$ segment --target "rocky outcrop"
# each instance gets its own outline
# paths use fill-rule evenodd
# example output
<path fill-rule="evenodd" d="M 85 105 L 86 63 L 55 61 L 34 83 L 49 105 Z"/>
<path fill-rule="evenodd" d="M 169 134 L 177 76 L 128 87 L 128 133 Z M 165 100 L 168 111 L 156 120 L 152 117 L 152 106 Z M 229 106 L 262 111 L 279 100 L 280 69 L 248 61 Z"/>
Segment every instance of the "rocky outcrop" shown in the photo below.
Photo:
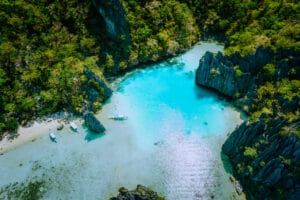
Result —
<path fill-rule="evenodd" d="M 257 122 L 245 122 L 233 132 L 222 147 L 223 152 L 229 157 L 234 169 L 234 174 L 241 182 L 246 192 L 249 199 L 300 199 L 300 126 L 300 118 L 283 118 L 283 113 L 293 113 L 297 116 L 299 111 L 300 101 L 299 95 L 295 95 L 291 98 L 285 98 L 278 93 L 271 97 L 264 97 L 272 103 L 273 116 L 262 114 Z M 220 93 L 230 97 L 234 104 L 250 114 L 261 108 L 258 98 L 257 89 L 268 82 L 273 84 L 276 89 L 276 83 L 284 79 L 293 80 L 299 80 L 300 74 L 300 54 L 293 50 L 280 49 L 274 52 L 269 49 L 262 48 L 258 48 L 254 54 L 244 57 L 237 53 L 229 56 L 225 56 L 220 53 L 215 54 L 207 52 L 201 60 L 196 73 L 196 84 L 213 89 Z"/>
<path fill-rule="evenodd" d="M 86 126 L 88 127 L 90 131 L 97 133 L 101 133 L 105 131 L 105 128 L 104 127 L 96 117 L 91 113 L 88 113 L 84 115 L 84 118 Z"/>
<path fill-rule="evenodd" d="M 90 70 L 89 69 L 85 69 L 84 73 L 87 78 L 87 79 L 83 87 L 84 87 L 83 90 L 85 90 L 87 95 L 87 106 L 86 110 L 90 111 L 94 111 L 93 112 L 97 110 L 94 103 L 97 102 L 102 102 L 102 103 L 112 95 L 112 91 L 108 86 L 104 80 L 104 79 L 105 78 L 101 79 L 97 76 Z"/>
<path fill-rule="evenodd" d="M 235 174 L 241 181 L 246 189 L 251 192 L 255 199 L 300 199 L 300 170 L 300 140 L 296 135 L 300 128 L 300 118 L 292 122 L 289 122 L 282 118 L 277 118 L 265 123 L 265 118 L 261 118 L 258 122 L 251 124 L 244 123 L 232 133 L 223 146 L 222 150 L 230 159 L 235 169 Z"/>
<path fill-rule="evenodd" d="M 136 189 L 131 191 L 127 190 L 126 188 L 122 187 L 119 189 L 119 193 L 117 197 L 113 197 L 109 199 L 111 200 L 162 200 L 166 199 L 160 196 L 155 192 L 144 186 L 140 185 L 138 185 Z"/>
<path fill-rule="evenodd" d="M 241 108 L 253 104 L 252 100 L 256 95 L 256 91 L 257 87 L 267 82 L 272 82 L 286 78 L 291 80 L 300 77 L 300 70 L 299 66 L 300 62 L 300 53 L 293 50 L 280 49 L 273 53 L 270 49 L 259 47 L 254 54 L 243 57 L 239 53 L 235 53 L 229 56 L 225 56 L 220 52 L 214 54 L 210 52 L 206 52 L 202 59 L 196 72 L 196 84 L 213 89 L 235 100 L 236 105 Z M 272 64 L 276 63 L 275 71 L 273 75 L 265 74 L 263 67 L 267 64 Z M 248 112 L 250 110 L 244 110 Z"/>
<path fill-rule="evenodd" d="M 128 25 L 126 19 L 126 13 L 124 9 L 120 0 L 109 0 L 111 1 L 103 0 L 93 0 L 94 5 L 99 13 L 103 18 L 105 22 L 105 27 L 109 37 L 116 41 L 120 41 L 124 40 L 129 41 L 129 32 Z"/>
<path fill-rule="evenodd" d="M 225 95 L 233 98 L 242 95 L 246 94 L 249 88 L 253 87 L 254 81 L 250 73 L 249 72 L 240 74 L 237 75 L 234 63 L 230 61 L 227 57 L 223 56 L 221 52 L 219 52 L 215 55 L 210 52 L 206 52 L 200 63 L 199 67 L 196 72 L 196 83 L 203 86 L 216 90 L 221 93 Z"/>

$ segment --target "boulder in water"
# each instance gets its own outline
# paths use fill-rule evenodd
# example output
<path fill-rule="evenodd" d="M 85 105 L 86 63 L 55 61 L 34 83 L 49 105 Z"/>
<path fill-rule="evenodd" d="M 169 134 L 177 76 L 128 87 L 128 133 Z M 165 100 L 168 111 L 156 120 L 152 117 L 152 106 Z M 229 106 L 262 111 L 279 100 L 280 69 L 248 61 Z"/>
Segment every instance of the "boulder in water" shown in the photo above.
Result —
<path fill-rule="evenodd" d="M 119 190 L 119 193 L 117 197 L 113 197 L 109 199 L 111 200 L 164 200 L 165 198 L 158 195 L 157 193 L 146 187 L 141 185 L 138 185 L 136 189 L 131 191 L 123 187 L 122 186 Z"/>
<path fill-rule="evenodd" d="M 105 128 L 104 127 L 98 119 L 91 113 L 88 113 L 84 115 L 85 124 L 86 124 L 90 131 L 97 133 L 101 133 L 105 131 Z"/>

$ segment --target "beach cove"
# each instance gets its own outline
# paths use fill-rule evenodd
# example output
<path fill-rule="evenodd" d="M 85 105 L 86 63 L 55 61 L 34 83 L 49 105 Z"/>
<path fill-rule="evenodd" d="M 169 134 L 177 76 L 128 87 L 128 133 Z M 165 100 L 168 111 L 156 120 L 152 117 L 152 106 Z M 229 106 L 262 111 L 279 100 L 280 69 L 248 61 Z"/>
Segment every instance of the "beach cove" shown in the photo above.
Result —
<path fill-rule="evenodd" d="M 37 180 L 43 182 L 42 192 L 44 199 L 106 199 L 116 194 L 119 187 L 133 188 L 138 184 L 146 185 L 163 195 L 168 199 L 227 199 L 231 198 L 240 199 L 229 179 L 229 175 L 224 168 L 224 164 L 221 159 L 221 147 L 229 133 L 239 124 L 243 121 L 240 113 L 220 97 L 212 92 L 197 87 L 194 82 L 194 72 L 198 65 L 200 59 L 207 50 L 215 52 L 222 50 L 222 46 L 211 43 L 200 43 L 184 54 L 165 62 L 131 72 L 113 83 L 115 91 L 113 95 L 97 116 L 107 129 L 105 134 L 95 135 L 89 132 L 80 119 L 74 120 L 80 129 L 76 132 L 71 131 L 67 123 L 63 131 L 57 132 L 58 142 L 53 144 L 49 139 L 48 132 L 57 128 L 57 120 L 32 126 L 28 128 L 22 128 L 19 132 L 21 136 L 11 143 L 5 141 L 0 143 L 1 150 L 4 154 L 0 156 L 1 170 L 0 187 L 4 188 L 10 184 Z M 129 116 L 127 121 L 115 121 L 107 118 L 119 113 Z M 1 192 L 0 196 L 5 196 L 5 192 Z"/>

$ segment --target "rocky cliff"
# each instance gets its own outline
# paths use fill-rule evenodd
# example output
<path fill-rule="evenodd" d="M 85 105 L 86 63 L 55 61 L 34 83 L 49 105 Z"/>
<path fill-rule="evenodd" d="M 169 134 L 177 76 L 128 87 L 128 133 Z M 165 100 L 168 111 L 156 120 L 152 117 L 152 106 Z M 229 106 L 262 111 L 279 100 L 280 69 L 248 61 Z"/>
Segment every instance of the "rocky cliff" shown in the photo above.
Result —
<path fill-rule="evenodd" d="M 203 86 L 216 90 L 221 93 L 225 95 L 233 98 L 237 96 L 242 94 L 246 94 L 246 93 L 251 86 L 253 86 L 253 79 L 250 73 L 237 74 L 234 68 L 234 63 L 230 61 L 223 56 L 221 52 L 219 52 L 215 55 L 210 52 L 206 52 L 200 63 L 199 67 L 196 74 L 196 83 Z"/>
<path fill-rule="evenodd" d="M 109 37 L 116 41 L 129 40 L 129 31 L 126 19 L 126 13 L 120 1 L 118 0 L 113 0 L 109 1 L 103 0 L 93 0 L 94 5 L 99 13 L 103 18 L 105 22 L 105 29 L 108 34 Z"/>
<path fill-rule="evenodd" d="M 257 104 L 258 96 L 257 92 L 258 88 L 269 82 L 275 86 L 277 81 L 288 80 L 298 80 L 300 76 L 300 53 L 293 50 L 280 49 L 275 53 L 271 49 L 259 47 L 254 54 L 244 57 L 242 57 L 239 53 L 235 53 L 229 56 L 225 56 L 220 52 L 214 55 L 212 52 L 206 52 L 202 58 L 196 73 L 196 84 L 202 86 L 210 88 L 234 100 L 235 105 L 249 113 L 253 112 L 258 109 Z M 288 104 L 289 101 L 279 98 L 281 106 L 284 104 Z"/>
<path fill-rule="evenodd" d="M 235 174 L 243 184 L 244 188 L 251 192 L 255 199 L 300 199 L 300 142 L 296 134 L 300 127 L 300 118 L 292 122 L 288 122 L 282 118 L 277 118 L 267 122 L 262 117 L 261 120 L 253 124 L 244 123 L 232 133 L 223 146 L 223 151 L 230 159 L 235 169 Z"/>
<path fill-rule="evenodd" d="M 196 84 L 213 89 L 231 98 L 236 105 L 247 112 L 251 116 L 249 121 L 245 122 L 234 131 L 229 137 L 223 146 L 222 150 L 229 158 L 235 170 L 234 174 L 241 182 L 245 189 L 249 199 L 300 199 L 300 128 L 299 107 L 300 109 L 299 74 L 300 58 L 298 53 L 292 50 L 279 50 L 275 53 L 269 49 L 258 48 L 256 52 L 252 55 L 244 57 L 237 53 L 230 56 L 225 56 L 221 53 L 213 54 L 208 51 L 201 60 L 196 73 Z M 284 89 L 280 86 L 282 82 L 285 82 Z"/>

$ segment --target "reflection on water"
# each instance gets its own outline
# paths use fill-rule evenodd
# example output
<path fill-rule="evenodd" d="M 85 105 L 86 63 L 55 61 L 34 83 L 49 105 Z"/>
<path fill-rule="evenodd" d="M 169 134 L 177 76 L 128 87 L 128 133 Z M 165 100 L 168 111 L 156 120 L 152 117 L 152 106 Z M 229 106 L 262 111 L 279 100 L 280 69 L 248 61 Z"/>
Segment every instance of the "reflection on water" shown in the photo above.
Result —
<path fill-rule="evenodd" d="M 135 188 L 137 184 L 142 184 L 150 187 L 172 200 L 193 199 L 227 199 L 238 198 L 223 166 L 220 153 L 222 144 L 226 138 L 226 134 L 234 129 L 237 124 L 241 123 L 240 114 L 212 92 L 196 87 L 194 83 L 194 71 L 197 67 L 200 58 L 206 50 L 216 51 L 222 48 L 214 44 L 205 43 L 196 47 L 167 63 L 162 63 L 146 69 L 135 71 L 116 82 L 116 90 L 112 97 L 97 116 L 106 128 L 105 134 L 97 135 L 88 132 L 86 127 L 79 127 L 78 133 L 71 132 L 66 129 L 58 134 L 58 143 L 51 143 L 47 135 L 31 143 L 26 144 L 0 157 L 1 169 L 0 187 L 13 183 L 36 179 L 45 181 L 43 199 L 105 199 L 116 194 L 119 187 Z M 123 114 L 128 116 L 128 120 L 122 121 L 115 121 L 107 118 L 115 114 Z"/>

